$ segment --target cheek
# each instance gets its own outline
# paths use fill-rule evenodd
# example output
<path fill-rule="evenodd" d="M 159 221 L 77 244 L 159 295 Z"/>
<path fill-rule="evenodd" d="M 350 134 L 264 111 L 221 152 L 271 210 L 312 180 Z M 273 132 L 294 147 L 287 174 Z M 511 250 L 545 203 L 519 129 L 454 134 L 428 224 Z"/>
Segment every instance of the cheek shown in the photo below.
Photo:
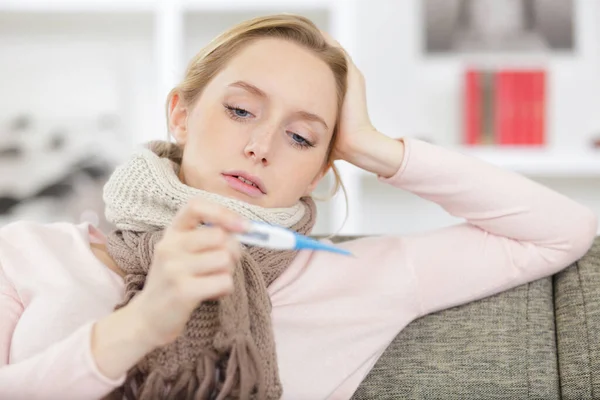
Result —
<path fill-rule="evenodd" d="M 319 153 L 315 152 L 315 154 L 305 155 L 307 154 L 301 154 L 297 157 L 290 156 L 283 162 L 283 166 L 280 170 L 286 173 L 279 175 L 288 182 L 290 186 L 297 186 L 300 190 L 311 183 L 319 173 L 325 156 Z"/>
<path fill-rule="evenodd" d="M 227 118 L 223 115 L 216 110 L 204 110 L 200 116 L 200 112 L 194 115 L 188 126 L 190 139 L 194 138 L 194 143 L 199 146 L 208 146 L 212 148 L 219 145 L 222 142 L 226 142 L 230 137 L 231 128 L 228 124 Z"/>

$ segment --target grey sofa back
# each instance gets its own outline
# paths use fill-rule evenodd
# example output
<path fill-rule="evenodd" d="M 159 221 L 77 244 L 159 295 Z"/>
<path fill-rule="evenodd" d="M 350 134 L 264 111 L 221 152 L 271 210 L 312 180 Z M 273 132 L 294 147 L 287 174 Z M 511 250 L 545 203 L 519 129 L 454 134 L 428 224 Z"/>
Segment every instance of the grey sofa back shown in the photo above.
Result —
<path fill-rule="evenodd" d="M 597 237 L 592 247 L 584 257 L 572 266 L 555 276 L 555 311 L 557 331 L 558 362 L 560 374 L 562 399 L 600 399 L 600 237 Z"/>
<path fill-rule="evenodd" d="M 580 260 L 554 276 L 541 279 L 484 299 L 428 315 L 412 322 L 392 342 L 353 396 L 353 400 L 376 399 L 590 399 L 600 398 L 600 238 L 597 238 L 589 252 Z M 353 238 L 341 236 L 333 241 L 349 240 Z"/>

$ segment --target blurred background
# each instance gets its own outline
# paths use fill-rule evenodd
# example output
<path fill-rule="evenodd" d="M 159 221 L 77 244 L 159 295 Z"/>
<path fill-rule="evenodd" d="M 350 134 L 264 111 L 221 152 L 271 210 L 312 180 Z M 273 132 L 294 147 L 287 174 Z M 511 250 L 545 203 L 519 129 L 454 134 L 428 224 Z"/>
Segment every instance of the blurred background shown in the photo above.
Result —
<path fill-rule="evenodd" d="M 370 116 L 377 129 L 392 137 L 411 136 L 460 151 L 525 175 L 600 212 L 600 0 L 104 0 L 0 0 L 0 226 L 15 220 L 91 222 L 106 230 L 111 228 L 103 219 L 102 186 L 115 166 L 144 141 L 167 137 L 164 106 L 167 92 L 180 80 L 188 60 L 217 34 L 248 17 L 288 11 L 308 16 L 321 28 L 331 33 L 350 53 L 366 78 Z M 349 196 L 348 218 L 340 234 L 400 234 L 424 231 L 462 222 L 432 203 L 379 182 L 375 176 L 341 162 L 340 166 Z M 347 211 L 342 194 L 327 202 L 318 202 L 319 216 L 314 233 L 327 234 L 339 231 Z M 329 176 L 317 190 L 325 193 L 332 181 Z"/>

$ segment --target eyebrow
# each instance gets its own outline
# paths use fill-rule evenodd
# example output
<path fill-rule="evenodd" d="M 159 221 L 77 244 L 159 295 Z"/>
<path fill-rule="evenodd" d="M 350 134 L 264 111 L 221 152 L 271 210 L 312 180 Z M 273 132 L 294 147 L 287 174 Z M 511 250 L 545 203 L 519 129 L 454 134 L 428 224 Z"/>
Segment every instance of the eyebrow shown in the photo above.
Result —
<path fill-rule="evenodd" d="M 243 81 L 237 81 L 229 85 L 229 87 L 235 87 L 243 89 L 259 97 L 266 98 L 268 98 L 268 95 L 263 91 L 257 87 L 247 82 Z"/>
<path fill-rule="evenodd" d="M 249 92 L 259 97 L 267 99 L 268 95 L 264 91 L 253 85 L 247 82 L 243 81 L 237 81 L 229 85 L 229 87 L 235 87 L 240 88 Z M 309 121 L 317 122 L 321 124 L 328 130 L 328 126 L 322 118 L 316 114 L 301 110 L 293 113 L 302 119 Z"/>

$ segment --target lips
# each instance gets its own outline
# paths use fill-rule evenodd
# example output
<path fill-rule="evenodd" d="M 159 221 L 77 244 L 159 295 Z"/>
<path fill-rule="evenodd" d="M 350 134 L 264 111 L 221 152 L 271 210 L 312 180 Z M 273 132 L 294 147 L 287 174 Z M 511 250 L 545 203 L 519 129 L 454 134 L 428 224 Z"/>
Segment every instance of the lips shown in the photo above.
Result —
<path fill-rule="evenodd" d="M 260 179 L 250 174 L 246 173 L 242 171 L 229 171 L 223 174 L 224 178 L 231 188 L 238 191 L 248 195 L 252 197 L 258 197 L 266 194 L 266 190 L 264 189 L 264 185 Z"/>

